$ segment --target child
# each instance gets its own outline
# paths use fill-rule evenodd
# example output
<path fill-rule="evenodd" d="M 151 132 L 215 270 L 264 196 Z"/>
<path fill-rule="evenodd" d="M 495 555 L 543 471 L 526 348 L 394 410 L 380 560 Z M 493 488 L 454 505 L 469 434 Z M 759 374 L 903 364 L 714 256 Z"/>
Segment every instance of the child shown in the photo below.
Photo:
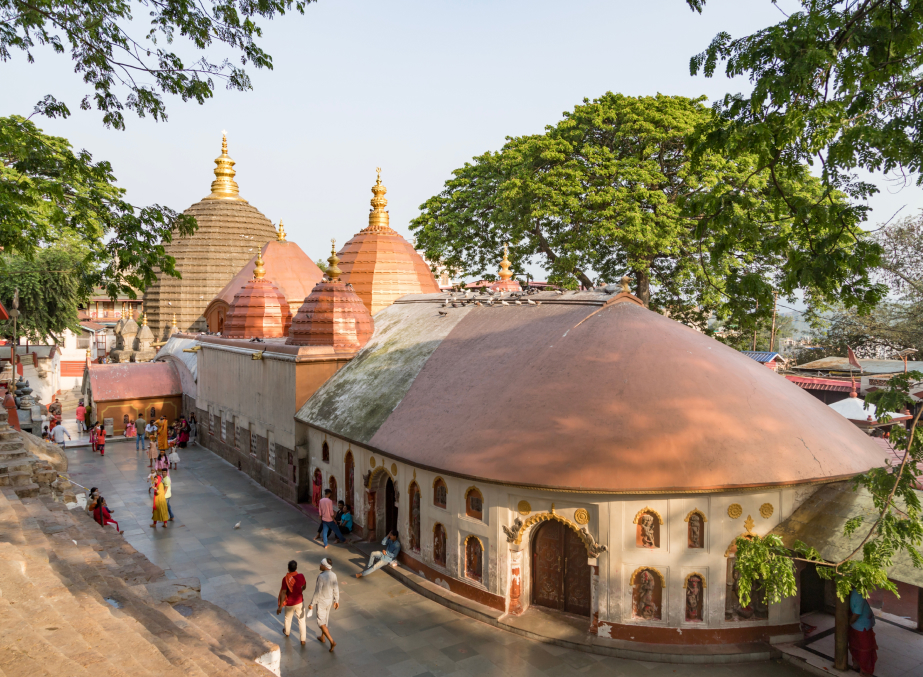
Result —
<path fill-rule="evenodd" d="M 170 452 L 168 456 L 169 467 L 173 469 L 177 469 L 180 458 L 177 450 L 177 446 L 173 445 L 175 446 L 171 446 Z"/>
<path fill-rule="evenodd" d="M 91 450 L 96 453 L 97 449 L 98 426 L 93 426 L 90 432 L 90 438 Z"/>
<path fill-rule="evenodd" d="M 149 477 L 149 484 L 150 482 L 149 491 L 150 495 L 153 490 L 155 484 L 157 476 L 157 470 L 151 467 L 151 471 Z"/>
<path fill-rule="evenodd" d="M 155 466 L 156 470 L 168 470 L 169 466 L 165 453 L 161 450 L 156 461 Z"/>
<path fill-rule="evenodd" d="M 50 436 L 49 435 L 49 430 L 47 426 L 45 426 L 42 433 L 42 439 L 44 440 L 48 440 Z"/>
<path fill-rule="evenodd" d="M 101 425 L 99 425 L 97 435 L 97 447 L 101 456 L 104 456 L 105 450 L 105 443 L 106 435 L 105 428 Z"/>
<path fill-rule="evenodd" d="M 129 422 L 125 429 L 124 436 L 127 438 L 132 438 L 136 437 L 137 433 L 136 427 L 133 422 Z"/>

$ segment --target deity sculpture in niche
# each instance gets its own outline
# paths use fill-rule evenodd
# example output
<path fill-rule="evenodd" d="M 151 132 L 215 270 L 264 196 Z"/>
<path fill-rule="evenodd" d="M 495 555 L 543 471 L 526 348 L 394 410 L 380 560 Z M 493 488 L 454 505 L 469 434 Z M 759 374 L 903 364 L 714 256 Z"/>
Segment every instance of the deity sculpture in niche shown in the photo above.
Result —
<path fill-rule="evenodd" d="M 686 585 L 685 620 L 688 622 L 701 622 L 703 619 L 703 592 L 704 584 L 702 578 L 698 575 L 693 574 L 687 580 Z"/>
<path fill-rule="evenodd" d="M 702 517 L 697 512 L 693 512 L 689 518 L 688 525 L 688 548 L 704 548 L 704 531 Z"/>
<path fill-rule="evenodd" d="M 442 524 L 437 523 L 434 528 L 434 543 L 433 556 L 435 564 L 445 567 L 446 565 L 446 543 L 447 541 L 445 529 Z"/>
<path fill-rule="evenodd" d="M 420 515 L 421 517 L 420 504 L 421 494 L 418 486 L 415 481 L 410 488 L 411 504 L 410 527 L 410 549 L 419 552 L 421 547 L 421 532 Z"/>
<path fill-rule="evenodd" d="M 652 549 L 660 547 L 660 529 L 661 521 L 658 514 L 651 510 L 645 510 L 638 513 L 635 518 L 636 530 L 636 543 L 637 547 L 648 548 Z"/>
<path fill-rule="evenodd" d="M 734 621 L 763 620 L 768 619 L 768 607 L 765 601 L 764 589 L 755 582 L 751 586 L 749 604 L 745 606 L 741 604 L 739 597 L 740 587 L 740 573 L 736 568 L 736 557 L 728 557 L 725 605 L 725 621 Z"/>
<path fill-rule="evenodd" d="M 659 576 L 648 569 L 641 569 L 633 578 L 632 601 L 632 613 L 634 617 L 646 620 L 661 620 L 662 606 L 662 586 Z"/>
<path fill-rule="evenodd" d="M 478 538 L 469 535 L 466 539 L 465 544 L 465 576 L 479 583 L 483 581 L 482 562 L 483 549 Z"/>

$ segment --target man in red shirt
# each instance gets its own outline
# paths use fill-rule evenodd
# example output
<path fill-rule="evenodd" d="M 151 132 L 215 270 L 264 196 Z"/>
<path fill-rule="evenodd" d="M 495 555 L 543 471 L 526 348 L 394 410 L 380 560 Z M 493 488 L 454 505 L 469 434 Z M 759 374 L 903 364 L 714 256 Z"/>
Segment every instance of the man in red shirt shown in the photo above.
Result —
<path fill-rule="evenodd" d="M 290 633 L 293 614 L 298 620 L 302 647 L 306 642 L 306 620 L 303 602 L 303 592 L 306 587 L 306 581 L 303 575 L 297 572 L 297 561 L 293 560 L 288 563 L 288 573 L 283 579 L 278 599 L 277 615 L 281 614 L 283 606 L 285 610 L 284 634 L 287 638 Z"/>
<path fill-rule="evenodd" d="M 332 492 L 330 489 L 326 489 L 324 498 L 320 500 L 318 508 L 323 527 L 322 536 L 325 549 L 329 546 L 327 536 L 329 531 L 332 531 L 336 536 L 339 543 L 346 542 L 335 520 L 335 506 L 331 498 Z"/>

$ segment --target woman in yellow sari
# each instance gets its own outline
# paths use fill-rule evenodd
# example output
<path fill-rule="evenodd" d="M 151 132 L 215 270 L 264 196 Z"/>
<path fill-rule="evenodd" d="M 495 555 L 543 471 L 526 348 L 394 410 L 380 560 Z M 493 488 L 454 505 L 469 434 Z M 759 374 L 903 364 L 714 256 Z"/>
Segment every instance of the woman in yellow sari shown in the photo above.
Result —
<path fill-rule="evenodd" d="M 158 429 L 158 449 L 165 452 L 168 448 L 168 424 L 165 416 L 161 416 L 157 423 Z"/>
<path fill-rule="evenodd" d="M 167 522 L 169 518 L 168 509 L 165 494 L 166 493 L 163 481 L 163 473 L 159 472 L 155 480 L 154 489 L 154 498 L 151 528 L 155 528 L 158 521 L 163 522 L 163 527 L 167 528 Z"/>

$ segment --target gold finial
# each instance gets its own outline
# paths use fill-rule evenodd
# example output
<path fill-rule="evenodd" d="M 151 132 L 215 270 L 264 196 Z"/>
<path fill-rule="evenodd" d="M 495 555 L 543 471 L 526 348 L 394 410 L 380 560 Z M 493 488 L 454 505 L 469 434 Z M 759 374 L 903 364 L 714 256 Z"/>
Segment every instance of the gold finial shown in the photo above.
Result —
<path fill-rule="evenodd" d="M 621 285 L 621 293 L 631 293 L 629 286 L 630 278 L 627 276 L 623 276 L 620 281 Z"/>
<path fill-rule="evenodd" d="M 92 353 L 91 348 L 87 348 L 86 352 L 86 356 L 87 360 L 92 360 Z"/>
<path fill-rule="evenodd" d="M 327 260 L 329 264 L 326 273 L 330 280 L 336 282 L 341 274 L 341 270 L 336 266 L 340 259 L 337 257 L 335 249 L 335 239 L 331 239 L 331 255 Z"/>
<path fill-rule="evenodd" d="M 259 249 L 258 253 L 253 274 L 254 279 L 258 280 L 262 280 L 265 276 L 265 272 L 264 263 L 262 259 L 262 253 Z"/>
<path fill-rule="evenodd" d="M 172 326 L 175 327 L 177 326 L 176 318 L 176 314 L 174 313 L 172 317 Z"/>
<path fill-rule="evenodd" d="M 233 180 L 237 172 L 232 168 L 236 163 L 228 155 L 226 132 L 223 131 L 222 148 L 222 154 L 214 160 L 216 167 L 214 171 L 216 178 L 211 185 L 211 194 L 203 199 L 208 200 L 226 199 L 246 202 L 239 194 L 238 184 Z"/>
<path fill-rule="evenodd" d="M 500 268 L 499 277 L 504 281 L 508 280 L 514 276 L 509 270 L 511 263 L 508 259 L 508 242 L 504 246 L 504 254 L 503 259 L 500 263 Z"/>
<path fill-rule="evenodd" d="M 278 231 L 278 241 L 282 242 L 286 241 L 286 235 L 283 224 L 281 218 L 280 220 Z"/>
<path fill-rule="evenodd" d="M 146 313 L 144 314 L 142 314 L 142 326 L 147 326 L 147 318 Z"/>
<path fill-rule="evenodd" d="M 376 168 L 377 176 L 376 183 L 371 189 L 374 196 L 370 203 L 372 207 L 369 216 L 369 226 L 362 232 L 393 232 L 389 225 L 389 214 L 385 209 L 388 202 L 384 196 L 388 189 L 381 183 L 381 167 Z"/>

